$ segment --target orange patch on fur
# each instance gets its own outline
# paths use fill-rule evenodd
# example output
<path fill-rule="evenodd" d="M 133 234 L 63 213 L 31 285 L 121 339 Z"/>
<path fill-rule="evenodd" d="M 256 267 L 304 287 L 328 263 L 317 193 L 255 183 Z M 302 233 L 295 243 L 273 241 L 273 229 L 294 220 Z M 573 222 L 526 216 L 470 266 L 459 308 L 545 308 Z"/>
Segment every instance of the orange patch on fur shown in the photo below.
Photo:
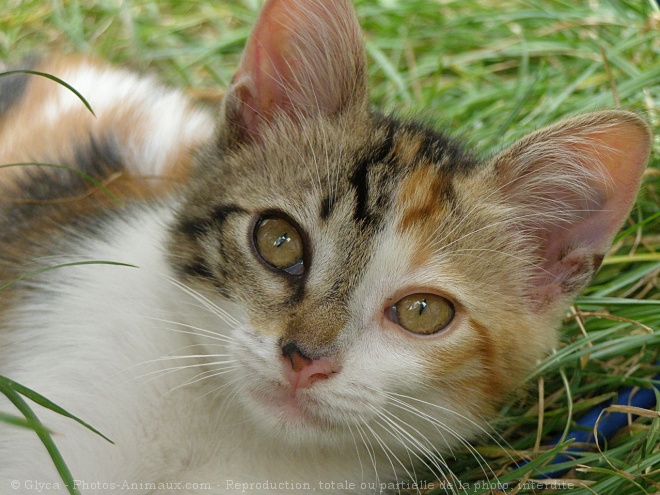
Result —
<path fill-rule="evenodd" d="M 64 89 L 55 82 L 42 77 L 30 75 L 24 95 L 6 114 L 0 117 L 0 164 L 40 162 L 49 163 L 57 158 L 59 166 L 75 163 L 75 153 L 93 141 L 101 142 L 109 138 L 116 140 L 118 149 L 122 150 L 122 158 L 131 163 L 123 163 L 124 168 L 121 172 L 100 178 L 115 194 L 126 198 L 158 196 L 169 192 L 187 181 L 194 150 L 210 136 L 192 136 L 188 129 L 173 143 L 170 138 L 164 145 L 173 146 L 160 168 L 157 176 L 140 173 L 139 168 L 149 164 L 149 156 L 142 156 L 147 145 L 159 132 L 153 117 L 153 102 L 142 99 L 143 91 L 131 99 L 120 98 L 112 93 L 104 93 L 97 97 L 107 99 L 103 108 L 94 115 L 82 104 L 62 105 L 59 99 Z M 104 74 L 115 73 L 120 77 L 122 72 L 89 57 L 70 56 L 41 62 L 33 69 L 57 76 L 66 81 L 67 75 L 82 71 L 92 77 L 102 78 Z M 8 200 L 16 183 L 29 173 L 31 167 L 18 166 L 0 169 L 0 186 L 3 190 L 3 200 Z M 184 113 L 191 118 L 198 117 L 198 111 L 183 97 Z M 165 91 L 154 81 L 153 92 Z M 49 173 L 48 167 L 41 167 L 42 171 Z M 187 124 L 185 116 L 181 121 L 183 126 Z M 90 188 L 90 194 L 95 194 L 94 188 Z M 77 198 L 61 198 L 65 201 Z M 161 117 L 166 122 L 167 114 Z"/>
<path fill-rule="evenodd" d="M 480 355 L 484 368 L 484 377 L 482 384 L 485 393 L 488 393 L 499 400 L 503 399 L 507 391 L 503 379 L 500 374 L 500 367 L 497 363 L 504 358 L 504 352 L 497 352 L 496 345 L 492 338 L 490 333 L 486 327 L 474 319 L 470 318 L 468 320 L 470 325 L 479 335 L 479 341 L 474 350 Z"/>
<path fill-rule="evenodd" d="M 415 163 L 419 158 L 419 153 L 424 141 L 424 137 L 413 133 L 402 132 L 397 133 L 396 140 L 394 145 L 393 154 L 399 158 L 404 163 Z"/>
<path fill-rule="evenodd" d="M 438 355 L 427 356 L 427 360 L 431 374 L 439 379 L 450 382 L 456 387 L 457 383 L 466 390 L 479 391 L 483 395 L 484 400 L 492 404 L 499 404 L 508 391 L 506 380 L 501 374 L 501 370 L 497 363 L 504 358 L 504 354 L 493 340 L 492 336 L 488 329 L 477 321 L 468 317 L 467 324 L 477 333 L 477 338 L 463 341 L 456 345 L 448 346 Z"/>
<path fill-rule="evenodd" d="M 404 232 L 412 229 L 415 225 L 433 222 L 436 226 L 445 214 L 445 209 L 441 201 L 442 193 L 446 186 L 444 177 L 438 174 L 432 165 L 427 165 L 419 168 L 405 178 L 400 188 L 397 200 L 401 210 L 404 212 L 399 224 L 399 231 Z"/>
<path fill-rule="evenodd" d="M 432 254 L 431 243 L 434 234 L 446 215 L 446 211 L 441 199 L 442 193 L 446 186 L 444 177 L 438 173 L 432 165 L 424 165 L 413 172 L 404 179 L 397 197 L 398 210 L 403 212 L 397 227 L 398 232 L 409 239 L 412 232 L 419 238 L 418 247 L 415 251 L 415 257 L 411 262 L 416 265 L 420 265 L 426 262 Z"/>

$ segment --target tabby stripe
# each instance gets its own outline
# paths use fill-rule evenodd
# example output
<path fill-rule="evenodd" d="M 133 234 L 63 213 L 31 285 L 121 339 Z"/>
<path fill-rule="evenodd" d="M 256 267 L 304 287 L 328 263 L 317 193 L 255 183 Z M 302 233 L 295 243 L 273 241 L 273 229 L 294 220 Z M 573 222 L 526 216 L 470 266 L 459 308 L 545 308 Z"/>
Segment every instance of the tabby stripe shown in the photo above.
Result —
<path fill-rule="evenodd" d="M 74 151 L 74 158 L 71 166 L 78 170 L 98 179 L 104 179 L 117 172 L 121 172 L 124 168 L 122 153 L 118 139 L 112 133 L 106 133 L 98 137 L 93 136 L 90 132 L 87 143 L 82 144 L 78 144 Z"/>
<path fill-rule="evenodd" d="M 123 164 L 120 150 L 116 138 L 111 135 L 102 135 L 97 137 L 89 136 L 82 136 L 78 142 L 74 143 L 73 158 L 54 156 L 46 157 L 43 163 L 62 164 L 98 180 L 102 181 L 116 173 L 123 171 Z M 29 201 L 54 201 L 78 195 L 95 187 L 92 182 L 71 171 L 58 170 L 45 166 L 38 166 L 34 169 L 27 170 L 25 175 L 19 180 L 21 196 Z M 19 209 L 17 204 L 15 210 Z"/>
<path fill-rule="evenodd" d="M 219 294 L 228 299 L 231 299 L 231 295 L 224 283 L 228 277 L 228 273 L 220 267 L 218 267 L 220 273 L 218 275 L 214 274 L 203 259 L 198 258 L 192 262 L 183 266 L 181 270 L 183 274 L 191 278 L 200 279 L 212 283 L 215 289 Z"/>
<path fill-rule="evenodd" d="M 306 281 L 307 277 L 303 277 L 298 281 L 289 276 L 288 280 L 291 293 L 291 296 L 288 302 L 290 306 L 294 306 L 301 303 L 305 297 L 306 289 Z"/>
<path fill-rule="evenodd" d="M 443 172 L 452 174 L 459 173 L 461 174 L 468 173 L 479 165 L 480 161 L 475 158 L 470 152 L 460 147 L 453 141 L 443 134 L 429 130 L 423 129 L 418 130 L 423 137 L 419 152 L 421 156 L 434 163 L 443 165 Z"/>
<path fill-rule="evenodd" d="M 328 219 L 331 215 L 334 204 L 331 200 L 330 196 L 326 196 L 321 202 L 320 217 L 324 221 Z"/>
<path fill-rule="evenodd" d="M 236 205 L 219 205 L 213 209 L 209 217 L 191 219 L 182 221 L 178 226 L 178 230 L 187 236 L 195 238 L 205 234 L 213 225 L 216 229 L 223 224 L 230 215 L 237 213 L 246 213 L 246 210 Z"/>
<path fill-rule="evenodd" d="M 378 146 L 374 148 L 361 160 L 357 164 L 356 169 L 352 175 L 350 181 L 355 190 L 356 196 L 356 204 L 354 212 L 354 220 L 359 223 L 372 224 L 374 219 L 373 216 L 369 211 L 369 192 L 368 181 L 369 170 L 372 165 L 384 161 L 387 156 L 391 153 L 393 146 L 395 127 L 393 122 L 387 122 L 387 135 L 384 141 Z"/>
<path fill-rule="evenodd" d="M 188 275 L 192 277 L 208 279 L 213 279 L 214 277 L 204 260 L 200 259 L 196 259 L 195 261 L 183 267 L 183 271 Z"/>

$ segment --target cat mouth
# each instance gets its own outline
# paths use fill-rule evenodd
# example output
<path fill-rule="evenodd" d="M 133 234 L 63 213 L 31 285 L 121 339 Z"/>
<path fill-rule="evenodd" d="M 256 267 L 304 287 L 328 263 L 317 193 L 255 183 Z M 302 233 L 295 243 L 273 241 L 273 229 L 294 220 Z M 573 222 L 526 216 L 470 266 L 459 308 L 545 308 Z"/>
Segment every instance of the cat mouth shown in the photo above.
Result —
<path fill-rule="evenodd" d="M 311 416 L 316 416 L 315 411 L 320 407 L 317 400 L 313 399 L 305 390 L 293 390 L 288 386 L 274 382 L 268 391 L 263 390 L 255 394 L 258 401 L 267 408 L 279 411 L 288 417 L 295 418 L 301 418 Z"/>
<path fill-rule="evenodd" d="M 252 396 L 266 413 L 283 425 L 310 427 L 320 429 L 326 429 L 337 426 L 328 413 L 328 406 L 323 404 L 307 390 L 293 390 L 288 386 L 273 382 L 268 389 L 261 389 L 253 392 Z"/>

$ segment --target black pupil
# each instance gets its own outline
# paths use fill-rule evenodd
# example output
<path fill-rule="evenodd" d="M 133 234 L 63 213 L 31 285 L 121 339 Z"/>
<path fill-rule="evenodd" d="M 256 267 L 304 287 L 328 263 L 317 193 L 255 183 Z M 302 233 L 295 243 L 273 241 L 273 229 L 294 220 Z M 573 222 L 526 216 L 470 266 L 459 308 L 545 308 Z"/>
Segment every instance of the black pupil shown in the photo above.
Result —
<path fill-rule="evenodd" d="M 424 299 L 419 302 L 419 308 L 418 315 L 421 316 L 425 309 L 427 305 L 426 299 Z"/>
<path fill-rule="evenodd" d="M 284 232 L 286 233 L 281 234 L 274 243 L 275 247 L 279 248 L 280 247 L 287 242 L 291 241 L 290 240 L 288 233 Z"/>

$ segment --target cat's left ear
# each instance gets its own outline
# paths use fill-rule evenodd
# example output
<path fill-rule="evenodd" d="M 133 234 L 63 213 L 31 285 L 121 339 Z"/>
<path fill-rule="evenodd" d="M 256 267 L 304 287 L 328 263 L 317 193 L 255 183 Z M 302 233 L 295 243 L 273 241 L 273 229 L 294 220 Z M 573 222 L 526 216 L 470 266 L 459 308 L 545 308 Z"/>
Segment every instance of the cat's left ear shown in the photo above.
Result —
<path fill-rule="evenodd" d="M 332 115 L 348 109 L 367 108 L 366 63 L 362 36 L 353 6 L 349 0 L 267 0 L 248 40 L 242 59 L 225 98 L 220 138 L 224 145 L 261 139 L 264 130 L 282 116 L 297 121 L 313 115 Z"/>
<path fill-rule="evenodd" d="M 523 233 L 526 241 L 538 256 L 538 264 L 533 270 L 530 289 L 533 305 L 539 312 L 554 310 L 559 311 L 588 284 L 633 205 L 650 152 L 651 134 L 647 124 L 634 113 L 623 111 L 605 111 L 589 114 L 564 121 L 529 135 L 495 157 L 493 164 L 500 183 L 499 187 L 509 203 L 518 211 L 517 229 Z"/>

